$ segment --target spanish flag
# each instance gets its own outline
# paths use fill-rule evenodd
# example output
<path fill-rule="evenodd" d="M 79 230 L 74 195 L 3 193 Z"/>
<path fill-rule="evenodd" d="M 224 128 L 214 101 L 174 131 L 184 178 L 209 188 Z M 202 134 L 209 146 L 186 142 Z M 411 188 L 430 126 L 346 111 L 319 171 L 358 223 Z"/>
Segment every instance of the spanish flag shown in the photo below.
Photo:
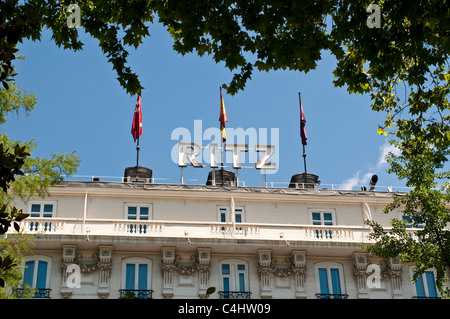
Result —
<path fill-rule="evenodd" d="M 222 138 L 222 142 L 224 142 L 226 141 L 226 137 L 225 122 L 227 122 L 227 117 L 224 102 L 222 94 L 222 92 L 220 89 L 220 115 L 219 119 L 220 123 L 220 129 Z"/>

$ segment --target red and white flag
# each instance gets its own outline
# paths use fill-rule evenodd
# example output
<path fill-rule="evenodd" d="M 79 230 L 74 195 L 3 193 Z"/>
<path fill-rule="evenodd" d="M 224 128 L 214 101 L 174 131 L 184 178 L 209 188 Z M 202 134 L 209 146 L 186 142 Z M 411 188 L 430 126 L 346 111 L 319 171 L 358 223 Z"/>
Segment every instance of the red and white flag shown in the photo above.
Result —
<path fill-rule="evenodd" d="M 133 137 L 135 142 L 139 137 L 142 133 L 142 117 L 141 102 L 141 98 L 139 94 L 136 104 L 134 114 L 131 131 L 131 133 Z"/>
<path fill-rule="evenodd" d="M 300 132 L 302 143 L 302 145 L 307 145 L 307 139 L 305 126 L 306 124 L 306 119 L 304 115 L 303 110 L 301 99 L 301 97 L 299 97 L 300 99 Z"/>

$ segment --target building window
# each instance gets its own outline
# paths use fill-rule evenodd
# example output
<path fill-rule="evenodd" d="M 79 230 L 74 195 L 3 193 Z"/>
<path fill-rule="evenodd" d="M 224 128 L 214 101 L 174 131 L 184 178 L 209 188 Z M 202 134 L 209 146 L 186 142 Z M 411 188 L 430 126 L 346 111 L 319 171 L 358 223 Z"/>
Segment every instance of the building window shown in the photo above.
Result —
<path fill-rule="evenodd" d="M 42 219 L 47 218 L 53 218 L 56 216 L 56 212 L 57 202 L 55 201 L 36 202 L 32 201 L 34 202 L 29 202 L 28 207 L 28 213 L 31 218 L 38 218 Z M 53 231 L 55 226 L 51 221 L 39 221 L 35 220 L 35 221 L 30 220 L 28 230 L 33 232 L 34 231 L 42 231 L 46 232 L 49 231 Z"/>
<path fill-rule="evenodd" d="M 406 228 L 424 228 L 424 225 L 421 220 L 417 221 L 414 223 L 411 219 L 411 217 L 403 214 L 401 218 L 407 222 Z"/>
<path fill-rule="evenodd" d="M 332 226 L 336 225 L 335 218 L 335 210 L 310 210 L 310 224 L 318 226 Z M 319 227 L 314 230 L 315 236 L 316 238 L 325 239 L 332 239 L 332 230 L 325 227 Z"/>
<path fill-rule="evenodd" d="M 420 276 L 414 284 L 416 295 L 413 297 L 416 299 L 436 299 L 440 298 L 437 288 L 435 278 L 435 272 L 432 270 L 427 270 Z M 412 276 L 412 270 L 411 273 Z"/>
<path fill-rule="evenodd" d="M 123 261 L 122 266 L 122 289 L 120 290 L 120 294 L 122 298 L 128 298 L 151 299 L 153 290 L 151 290 L 151 260 L 144 258 L 128 258 Z"/>
<path fill-rule="evenodd" d="M 152 219 L 152 204 L 140 204 L 126 203 L 124 206 L 124 219 L 132 221 L 136 221 L 136 223 L 127 223 L 127 232 L 131 233 L 142 234 L 146 234 L 150 231 L 148 223 L 144 222 Z M 144 223 L 140 222 L 143 221 Z"/>
<path fill-rule="evenodd" d="M 125 219 L 130 220 L 151 220 L 152 218 L 152 205 L 150 204 L 138 204 L 126 203 L 125 206 Z"/>
<path fill-rule="evenodd" d="M 28 205 L 28 212 L 30 215 L 30 217 L 41 218 L 51 218 L 55 217 L 56 213 L 56 202 L 30 202 Z"/>
<path fill-rule="evenodd" d="M 231 212 L 231 208 L 229 207 L 219 206 L 218 209 L 218 221 L 224 223 L 226 223 L 233 222 L 233 215 Z M 236 223 L 243 223 L 244 221 L 244 207 L 236 207 L 234 213 L 234 222 Z"/>
<path fill-rule="evenodd" d="M 227 261 L 220 262 L 220 269 L 221 279 L 220 286 L 221 290 L 219 293 L 221 299 L 250 299 L 251 292 L 249 291 L 248 270 L 248 265 L 246 262 L 237 260 L 231 260 Z"/>
<path fill-rule="evenodd" d="M 325 263 L 319 263 L 315 265 L 315 269 L 316 281 L 317 292 L 316 297 L 319 299 L 347 299 L 348 295 L 345 293 L 345 289 L 343 277 L 343 272 L 342 265 L 335 263 L 331 263 L 327 262 Z"/>
<path fill-rule="evenodd" d="M 310 210 L 310 218 L 312 225 L 318 225 L 331 226 L 336 224 L 335 219 L 335 211 L 333 210 Z"/>
<path fill-rule="evenodd" d="M 35 289 L 34 298 L 48 298 L 51 290 L 50 287 L 51 258 L 43 256 L 28 256 L 30 257 L 25 257 L 23 265 L 24 265 L 24 272 L 22 285 Z M 19 289 L 18 291 L 20 295 L 23 290 Z"/>

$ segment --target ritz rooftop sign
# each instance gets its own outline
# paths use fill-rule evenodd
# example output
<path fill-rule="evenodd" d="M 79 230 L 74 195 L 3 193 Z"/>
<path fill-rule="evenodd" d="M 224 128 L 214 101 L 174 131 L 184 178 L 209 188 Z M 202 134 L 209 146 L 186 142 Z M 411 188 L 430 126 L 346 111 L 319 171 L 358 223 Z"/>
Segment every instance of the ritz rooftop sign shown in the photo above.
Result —
<path fill-rule="evenodd" d="M 267 143 L 268 133 L 268 128 L 248 128 L 245 130 L 242 128 L 227 128 L 227 141 L 232 141 L 234 142 L 221 144 L 221 134 L 218 128 L 209 128 L 203 131 L 201 120 L 194 120 L 194 142 L 192 142 L 190 130 L 183 128 L 177 128 L 173 130 L 171 140 L 179 140 L 178 144 L 172 148 L 172 161 L 178 164 L 179 167 L 184 167 L 191 166 L 197 168 L 207 167 L 216 168 L 227 167 L 224 165 L 231 162 L 233 169 L 250 168 L 255 168 L 274 173 L 278 170 L 277 164 L 278 160 L 279 128 L 270 128 L 270 134 L 272 145 Z M 203 147 L 204 140 L 210 140 L 211 142 Z M 249 148 L 249 144 L 255 146 Z M 243 163 L 249 164 L 244 167 Z"/>

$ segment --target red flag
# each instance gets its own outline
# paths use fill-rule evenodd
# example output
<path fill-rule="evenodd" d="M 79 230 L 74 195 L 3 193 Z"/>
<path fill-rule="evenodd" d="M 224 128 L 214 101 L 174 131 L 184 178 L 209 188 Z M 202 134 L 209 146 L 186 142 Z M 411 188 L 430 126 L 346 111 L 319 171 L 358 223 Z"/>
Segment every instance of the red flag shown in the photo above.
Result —
<path fill-rule="evenodd" d="M 219 119 L 220 123 L 220 129 L 222 137 L 222 142 L 225 142 L 226 140 L 225 122 L 227 122 L 227 117 L 224 102 L 222 94 L 222 91 L 220 91 L 220 115 Z"/>
<path fill-rule="evenodd" d="M 140 95 L 138 95 L 137 102 L 135 108 L 133 120 L 132 125 L 131 133 L 134 139 L 134 141 L 136 141 L 142 133 L 142 118 L 141 103 L 141 99 Z"/>
<path fill-rule="evenodd" d="M 305 145 L 307 145 L 307 139 L 305 127 L 306 123 L 306 120 L 303 111 L 303 109 L 300 95 L 299 94 L 300 104 L 300 135 L 302 140 L 302 144 Z"/>

